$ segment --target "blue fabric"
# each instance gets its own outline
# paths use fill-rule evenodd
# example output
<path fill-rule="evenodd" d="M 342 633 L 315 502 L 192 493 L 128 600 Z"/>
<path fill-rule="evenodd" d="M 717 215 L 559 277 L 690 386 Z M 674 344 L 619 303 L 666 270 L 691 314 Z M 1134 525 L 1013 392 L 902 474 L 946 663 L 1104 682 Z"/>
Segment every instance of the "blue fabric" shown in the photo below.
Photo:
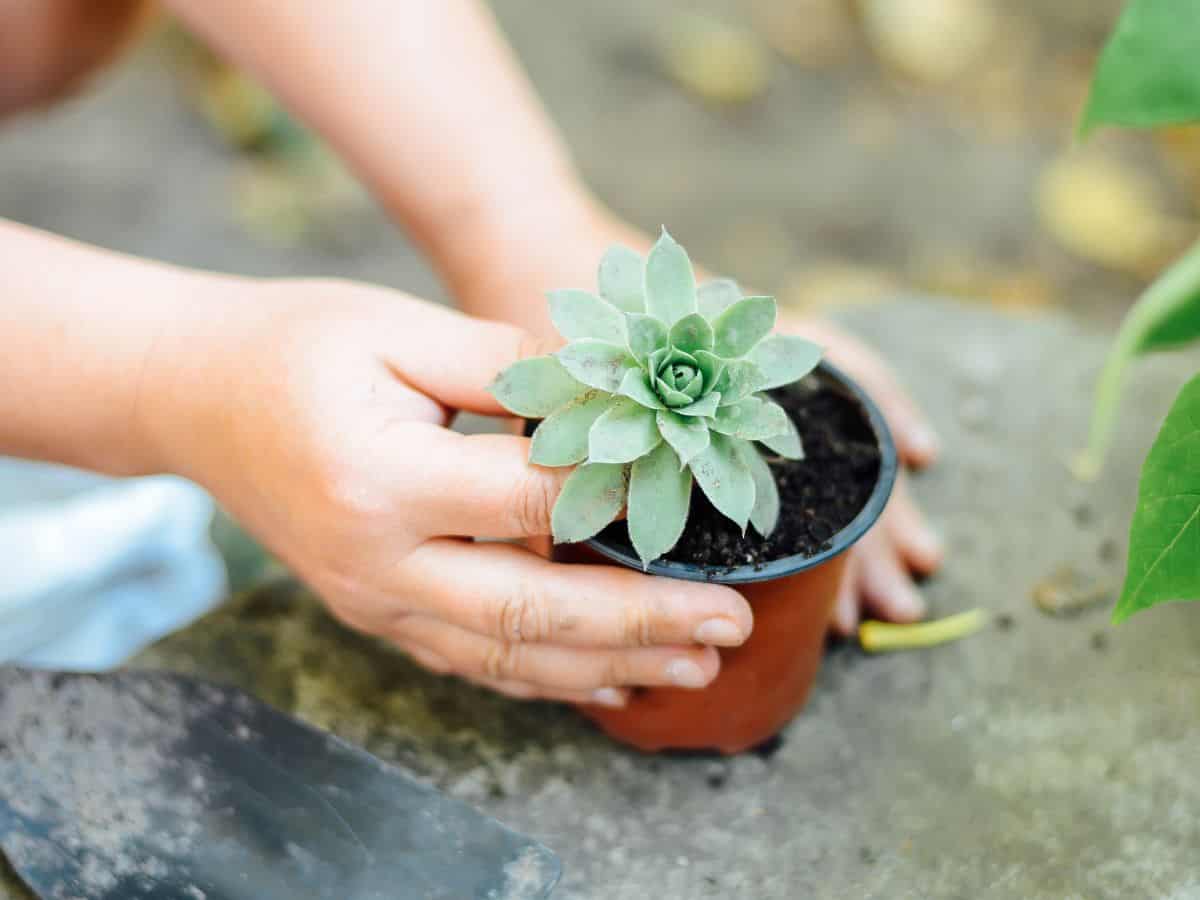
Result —
<path fill-rule="evenodd" d="M 227 593 L 225 567 L 208 534 L 215 508 L 212 501 L 197 485 L 172 477 L 114 480 L 61 467 L 0 459 L 0 661 L 76 671 L 97 671 L 115 667 L 150 643 L 191 622 L 215 606 Z"/>

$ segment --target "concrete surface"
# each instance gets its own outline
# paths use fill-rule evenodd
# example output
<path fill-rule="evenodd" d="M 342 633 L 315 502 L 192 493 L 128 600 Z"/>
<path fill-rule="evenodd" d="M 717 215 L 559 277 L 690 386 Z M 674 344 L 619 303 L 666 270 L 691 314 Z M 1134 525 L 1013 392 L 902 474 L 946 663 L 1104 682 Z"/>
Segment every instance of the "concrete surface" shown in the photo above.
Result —
<path fill-rule="evenodd" d="M 1064 565 L 1073 568 L 1084 592 L 1114 590 L 1122 571 L 1124 532 L 1134 493 L 1135 473 L 1159 418 L 1195 360 L 1158 360 L 1135 378 L 1116 450 L 1102 482 L 1088 487 L 1072 480 L 1062 463 L 1083 437 L 1085 400 L 1105 343 L 1054 317 L 1022 321 L 948 304 L 915 301 L 855 313 L 852 324 L 884 346 L 934 416 L 946 442 L 946 462 L 915 485 L 950 543 L 949 565 L 927 589 L 938 614 L 978 605 L 1002 614 L 1001 625 L 957 646 L 871 658 L 846 645 L 831 649 L 809 709 L 787 730 L 782 748 L 770 759 L 748 756 L 727 761 L 639 756 L 614 746 L 567 709 L 509 702 L 418 671 L 396 654 L 337 626 L 292 581 L 277 579 L 136 661 L 228 679 L 429 778 L 453 793 L 540 837 L 563 855 L 568 875 L 556 897 L 604 900 L 727 898 L 1178 898 L 1200 897 L 1196 857 L 1200 842 L 1200 773 L 1194 763 L 1200 727 L 1196 714 L 1200 607 L 1177 605 L 1146 613 L 1117 629 L 1106 624 L 1110 598 L 1072 617 L 1050 618 L 1033 604 L 1034 589 Z"/>

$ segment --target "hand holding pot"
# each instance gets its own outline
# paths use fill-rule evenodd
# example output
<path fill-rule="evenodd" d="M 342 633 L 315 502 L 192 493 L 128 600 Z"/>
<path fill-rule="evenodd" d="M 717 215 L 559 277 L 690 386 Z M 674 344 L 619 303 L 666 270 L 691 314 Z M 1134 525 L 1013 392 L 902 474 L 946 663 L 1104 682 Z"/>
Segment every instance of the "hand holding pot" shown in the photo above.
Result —
<path fill-rule="evenodd" d="M 308 281 L 259 284 L 248 288 L 252 295 L 228 304 L 219 327 L 212 309 L 157 347 L 146 382 L 159 385 L 157 408 L 147 410 L 174 467 L 203 483 L 326 599 L 333 613 L 353 627 L 389 639 L 435 672 L 452 672 L 512 696 L 622 704 L 624 685 L 705 686 L 716 676 L 719 662 L 713 646 L 738 646 L 750 633 L 753 618 L 745 600 L 731 588 L 658 579 L 608 566 L 565 566 L 511 544 L 474 542 L 471 538 L 521 539 L 549 533 L 549 514 L 566 471 L 528 466 L 528 439 L 506 435 L 463 436 L 446 429 L 455 409 L 501 416 L 502 410 L 484 389 L 494 374 L 518 359 L 546 351 L 518 328 L 472 319 L 389 291 L 345 283 Z M 179 408 L 178 397 L 201 398 Z"/>

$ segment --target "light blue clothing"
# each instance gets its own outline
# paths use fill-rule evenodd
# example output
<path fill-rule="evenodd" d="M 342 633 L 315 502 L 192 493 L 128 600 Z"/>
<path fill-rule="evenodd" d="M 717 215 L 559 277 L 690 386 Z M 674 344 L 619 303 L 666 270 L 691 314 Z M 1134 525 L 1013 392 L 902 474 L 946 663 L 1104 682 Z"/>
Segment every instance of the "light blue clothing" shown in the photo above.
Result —
<path fill-rule="evenodd" d="M 116 480 L 61 467 L 0 458 L 0 662 L 77 671 L 99 671 L 117 666 L 148 644 L 188 624 L 215 606 L 227 593 L 225 567 L 208 534 L 215 509 L 212 500 L 197 486 L 172 476 Z"/>

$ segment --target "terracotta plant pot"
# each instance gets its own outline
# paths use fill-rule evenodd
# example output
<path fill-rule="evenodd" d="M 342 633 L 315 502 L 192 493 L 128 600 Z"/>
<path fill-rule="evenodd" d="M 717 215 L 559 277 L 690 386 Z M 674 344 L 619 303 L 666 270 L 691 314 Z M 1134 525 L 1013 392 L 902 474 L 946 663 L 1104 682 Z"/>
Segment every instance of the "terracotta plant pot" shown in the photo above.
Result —
<path fill-rule="evenodd" d="M 758 567 L 748 566 L 716 572 L 684 563 L 661 560 L 650 565 L 650 574 L 733 585 L 750 601 L 755 619 L 753 634 L 742 647 L 721 650 L 721 670 L 714 682 L 702 691 L 655 687 L 636 691 L 623 710 L 584 705 L 580 710 L 614 738 L 645 751 L 672 749 L 714 750 L 731 755 L 752 748 L 771 738 L 803 708 L 819 668 L 829 619 L 845 571 L 846 553 L 876 522 L 888 501 L 896 476 L 898 462 L 894 442 L 879 410 L 857 386 L 834 367 L 823 362 L 818 373 L 839 386 L 859 407 L 874 433 L 880 452 L 880 466 L 874 488 L 859 515 L 830 539 L 827 549 L 813 557 L 785 557 Z M 598 538 L 584 544 L 555 546 L 552 557 L 563 562 L 613 562 L 640 570 L 641 562 L 627 550 Z"/>

